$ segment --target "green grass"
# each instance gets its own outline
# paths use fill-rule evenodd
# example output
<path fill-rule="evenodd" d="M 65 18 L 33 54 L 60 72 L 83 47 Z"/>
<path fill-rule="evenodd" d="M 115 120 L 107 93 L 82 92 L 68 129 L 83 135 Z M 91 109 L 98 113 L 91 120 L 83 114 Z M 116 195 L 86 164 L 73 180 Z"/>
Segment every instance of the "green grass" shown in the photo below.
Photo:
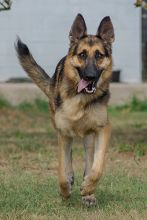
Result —
<path fill-rule="evenodd" d="M 6 176 L 3 174 L 0 175 L 0 213 L 4 215 L 11 213 L 15 210 L 16 213 L 24 212 L 30 214 L 36 213 L 38 215 L 45 215 L 49 217 L 68 218 L 69 216 L 74 217 L 78 219 L 86 214 L 90 218 L 92 212 L 96 209 L 96 213 L 103 212 L 110 213 L 115 210 L 119 207 L 120 210 L 124 209 L 128 212 L 133 209 L 141 213 L 146 210 L 146 197 L 147 187 L 146 183 L 136 178 L 125 175 L 118 175 L 108 174 L 103 177 L 99 185 L 96 195 L 98 199 L 96 208 L 87 209 L 82 206 L 80 198 L 79 186 L 81 182 L 81 177 L 76 175 L 76 183 L 73 190 L 73 194 L 71 198 L 66 201 L 62 201 L 58 194 L 58 189 L 57 182 L 56 178 L 48 176 L 48 177 L 41 179 L 35 176 L 21 174 L 17 176 L 14 172 L 11 176 Z"/>
<path fill-rule="evenodd" d="M 138 219 L 145 220 L 147 215 L 146 209 L 147 207 L 147 178 L 146 174 L 147 166 L 146 158 L 147 146 L 147 117 L 146 104 L 133 99 L 129 105 L 120 107 L 116 106 L 109 108 L 109 116 L 113 129 L 110 148 L 104 174 L 98 185 L 96 194 L 97 200 L 97 206 L 89 209 L 82 206 L 80 194 L 80 186 L 82 182 L 84 159 L 84 151 L 79 140 L 73 144 L 73 162 L 76 175 L 75 182 L 71 198 L 66 201 L 62 201 L 58 192 L 57 176 L 58 154 L 57 141 L 55 132 L 51 125 L 48 110 L 48 102 L 41 100 L 36 100 L 33 104 L 27 103 L 23 103 L 16 107 L 12 106 L 6 100 L 0 100 L 0 188 L 0 219 L 5 220 L 15 220 L 28 219 L 33 220 L 64 219 L 87 220 L 92 219 L 97 220 L 115 220 L 119 219 L 124 220 Z"/>
<path fill-rule="evenodd" d="M 131 145 L 127 144 L 120 144 L 118 148 L 118 151 L 121 152 L 133 152 L 135 156 L 136 156 L 140 157 L 145 155 L 147 150 L 146 143 L 144 143 L 140 144 L 138 143 L 133 145 L 129 144 Z"/>
<path fill-rule="evenodd" d="M 108 110 L 112 124 L 112 128 L 115 122 L 116 123 L 114 127 L 115 132 L 114 132 L 116 137 L 117 134 L 117 145 L 115 144 L 115 140 L 112 145 L 117 148 L 119 152 L 133 152 L 134 155 L 139 157 L 145 155 L 147 151 L 147 138 L 145 134 L 146 134 L 147 130 L 147 119 L 146 121 L 147 113 L 147 100 L 143 100 L 143 101 L 135 97 L 134 96 L 130 102 L 130 103 L 125 104 L 117 106 L 109 106 Z M 119 139 L 119 143 L 118 145 L 118 141 Z"/>

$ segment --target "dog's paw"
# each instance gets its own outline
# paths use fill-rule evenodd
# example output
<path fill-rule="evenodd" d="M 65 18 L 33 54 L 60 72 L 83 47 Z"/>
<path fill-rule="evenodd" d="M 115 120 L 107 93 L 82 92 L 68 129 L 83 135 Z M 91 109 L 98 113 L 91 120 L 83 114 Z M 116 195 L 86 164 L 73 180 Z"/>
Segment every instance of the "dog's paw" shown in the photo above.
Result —
<path fill-rule="evenodd" d="M 92 181 L 89 177 L 88 179 L 88 175 L 83 182 L 80 189 L 82 197 L 83 196 L 85 196 L 93 194 L 95 190 L 96 186 L 96 182 Z"/>
<path fill-rule="evenodd" d="M 60 194 L 62 197 L 62 198 L 66 199 L 70 197 L 71 193 L 71 184 L 69 182 L 65 182 L 65 183 L 60 184 Z"/>
<path fill-rule="evenodd" d="M 82 196 L 82 204 L 87 207 L 89 208 L 90 207 L 96 206 L 96 199 L 94 194 L 90 194 L 92 195 Z"/>

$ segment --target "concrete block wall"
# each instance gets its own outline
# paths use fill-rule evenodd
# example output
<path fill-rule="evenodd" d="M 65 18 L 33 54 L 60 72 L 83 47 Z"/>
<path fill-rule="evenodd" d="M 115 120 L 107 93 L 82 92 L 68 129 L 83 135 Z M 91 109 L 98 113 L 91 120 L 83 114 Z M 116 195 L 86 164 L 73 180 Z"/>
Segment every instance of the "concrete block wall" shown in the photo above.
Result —
<path fill-rule="evenodd" d="M 72 23 L 77 13 L 81 13 L 84 15 L 87 25 L 89 33 L 95 34 L 99 23 L 102 18 L 107 15 L 111 16 L 114 25 L 116 36 L 116 40 L 113 47 L 114 55 L 114 69 L 119 69 L 122 71 L 121 80 L 124 82 L 140 82 L 141 78 L 141 28 L 140 9 L 137 9 L 133 6 L 134 0 L 102 0 L 104 1 L 96 0 L 91 1 L 87 0 L 48 0 L 50 1 L 42 0 L 13 0 L 12 9 L 9 11 L 0 12 L 0 81 L 3 81 L 11 77 L 23 77 L 25 74 L 19 65 L 15 54 L 14 45 L 17 35 L 21 37 L 23 41 L 27 43 L 35 58 L 42 67 L 52 76 L 56 65 L 60 58 L 61 58 L 67 53 L 68 47 L 68 34 Z"/>

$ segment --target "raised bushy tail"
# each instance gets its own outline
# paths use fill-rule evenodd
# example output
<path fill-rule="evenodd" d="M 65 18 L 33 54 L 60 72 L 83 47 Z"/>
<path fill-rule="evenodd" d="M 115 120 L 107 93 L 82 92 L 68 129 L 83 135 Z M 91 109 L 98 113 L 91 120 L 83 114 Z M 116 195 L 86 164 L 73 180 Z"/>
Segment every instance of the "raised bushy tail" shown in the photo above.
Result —
<path fill-rule="evenodd" d="M 30 52 L 27 46 L 18 38 L 16 43 L 15 46 L 16 51 L 21 65 L 23 68 L 32 79 L 43 92 L 49 97 L 50 97 L 50 78 L 46 72 L 37 64 Z"/>

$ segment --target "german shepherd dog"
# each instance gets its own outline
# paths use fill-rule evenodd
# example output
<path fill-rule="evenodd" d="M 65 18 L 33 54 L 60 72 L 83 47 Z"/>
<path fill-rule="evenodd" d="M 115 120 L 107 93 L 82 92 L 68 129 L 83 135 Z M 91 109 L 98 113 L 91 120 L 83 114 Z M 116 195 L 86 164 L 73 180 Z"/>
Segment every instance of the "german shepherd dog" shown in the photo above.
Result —
<path fill-rule="evenodd" d="M 112 43 L 114 40 L 114 29 L 110 17 L 104 17 L 99 26 L 96 35 L 88 35 L 86 25 L 82 15 L 78 14 L 73 23 L 69 34 L 70 44 L 69 50 L 67 55 L 61 59 L 56 68 L 54 75 L 50 78 L 44 70 L 37 64 L 26 45 L 18 38 L 15 46 L 20 63 L 26 72 L 46 95 L 48 98 L 51 111 L 51 119 L 58 134 L 59 152 L 59 179 L 60 193 L 63 198 L 68 198 L 71 193 L 71 187 L 74 182 L 74 174 L 72 166 L 72 150 L 71 145 L 73 137 L 78 136 L 82 137 L 85 150 L 85 162 L 84 179 L 80 191 L 81 189 L 82 203 L 89 207 L 96 204 L 95 191 L 97 183 L 101 177 L 104 164 L 104 160 L 111 132 L 111 127 L 108 118 L 107 109 L 107 105 L 109 98 L 109 88 L 112 72 Z"/>

